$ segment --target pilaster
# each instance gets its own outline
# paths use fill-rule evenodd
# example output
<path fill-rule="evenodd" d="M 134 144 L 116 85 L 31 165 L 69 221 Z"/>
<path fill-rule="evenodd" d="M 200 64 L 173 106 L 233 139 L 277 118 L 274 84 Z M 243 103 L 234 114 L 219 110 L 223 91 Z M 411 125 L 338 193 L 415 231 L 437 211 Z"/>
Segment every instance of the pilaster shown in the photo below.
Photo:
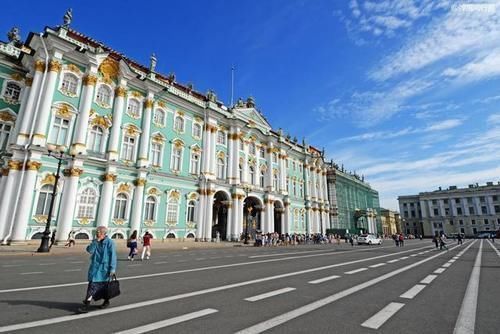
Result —
<path fill-rule="evenodd" d="M 151 133 L 151 126 L 152 110 L 154 103 L 153 99 L 154 95 L 153 93 L 149 92 L 148 97 L 144 104 L 144 115 L 142 121 L 142 133 L 140 141 L 138 165 L 138 167 L 147 168 L 149 165 L 148 154 L 150 137 Z"/>
<path fill-rule="evenodd" d="M 127 93 L 126 86 L 126 81 L 122 79 L 121 82 L 121 86 L 117 87 L 115 91 L 115 95 L 113 111 L 112 124 L 111 132 L 108 147 L 108 159 L 116 161 L 119 157 L 118 148 L 120 139 L 122 119 L 123 115 L 125 102 L 125 98 Z"/>
<path fill-rule="evenodd" d="M 94 90 L 97 80 L 97 74 L 94 72 L 90 72 L 84 77 L 83 82 L 83 86 L 80 103 L 79 109 L 79 113 L 77 119 L 76 125 L 73 145 L 73 149 L 76 154 L 84 154 L 86 151 L 86 141 L 91 107 L 94 94 Z"/>
<path fill-rule="evenodd" d="M 99 208 L 97 219 L 97 226 L 103 226 L 107 227 L 109 223 L 111 215 L 112 202 L 113 194 L 113 186 L 116 181 L 117 175 L 109 171 L 102 177 L 103 182 L 102 191 L 100 199 L 100 203 Z"/>
<path fill-rule="evenodd" d="M 144 187 L 146 183 L 145 173 L 141 173 L 140 177 L 136 179 L 134 183 L 135 185 L 133 200 L 132 208 L 132 212 L 130 226 L 131 231 L 137 230 L 138 234 L 141 235 L 140 227 L 141 217 L 143 205 L 144 197 Z"/>
<path fill-rule="evenodd" d="M 29 94 L 27 94 L 26 103 L 24 114 L 22 118 L 16 122 L 20 124 L 16 143 L 23 146 L 27 144 L 29 139 L 29 135 L 32 126 L 35 125 L 34 117 L 35 111 L 34 107 L 38 96 L 42 88 L 41 85 L 41 81 L 45 67 L 45 62 L 38 60 L 35 63 L 35 71 Z"/>
<path fill-rule="evenodd" d="M 72 166 L 64 170 L 64 184 L 61 198 L 61 202 L 59 214 L 57 221 L 56 241 L 65 241 L 70 231 L 71 231 L 74 219 L 74 213 L 77 200 L 78 182 L 83 170 L 79 168 L 82 164 L 82 161 L 77 161 L 72 164 Z"/>

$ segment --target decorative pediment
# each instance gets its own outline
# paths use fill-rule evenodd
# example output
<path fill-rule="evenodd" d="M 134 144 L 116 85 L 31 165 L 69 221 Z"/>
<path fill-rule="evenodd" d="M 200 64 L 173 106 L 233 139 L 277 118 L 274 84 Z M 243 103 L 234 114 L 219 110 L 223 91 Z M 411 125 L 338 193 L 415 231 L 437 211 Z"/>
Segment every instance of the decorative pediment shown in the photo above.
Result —
<path fill-rule="evenodd" d="M 240 119 L 244 120 L 247 124 L 248 127 L 253 128 L 258 128 L 261 130 L 265 130 L 267 131 L 271 129 L 270 125 L 264 117 L 254 108 L 236 108 L 234 111 L 235 116 Z"/>

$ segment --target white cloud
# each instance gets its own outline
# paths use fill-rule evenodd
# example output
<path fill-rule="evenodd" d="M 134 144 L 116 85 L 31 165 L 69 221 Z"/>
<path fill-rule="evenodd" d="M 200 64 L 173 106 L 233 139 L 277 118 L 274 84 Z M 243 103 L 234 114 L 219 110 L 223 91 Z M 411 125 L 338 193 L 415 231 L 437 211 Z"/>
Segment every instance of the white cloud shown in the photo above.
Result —
<path fill-rule="evenodd" d="M 461 125 L 464 121 L 460 119 L 449 119 L 434 124 L 429 126 L 424 130 L 427 131 L 440 131 L 449 129 L 454 128 Z"/>
<path fill-rule="evenodd" d="M 455 79 L 461 83 L 465 83 L 470 81 L 474 81 L 481 80 L 493 77 L 500 75 L 500 48 L 490 51 L 489 54 L 483 57 L 480 57 L 458 68 L 448 68 L 443 71 L 443 76 L 451 77 Z"/>
<path fill-rule="evenodd" d="M 498 114 L 493 114 L 489 116 L 487 122 L 488 120 L 488 123 L 496 124 L 500 125 L 500 113 Z"/>

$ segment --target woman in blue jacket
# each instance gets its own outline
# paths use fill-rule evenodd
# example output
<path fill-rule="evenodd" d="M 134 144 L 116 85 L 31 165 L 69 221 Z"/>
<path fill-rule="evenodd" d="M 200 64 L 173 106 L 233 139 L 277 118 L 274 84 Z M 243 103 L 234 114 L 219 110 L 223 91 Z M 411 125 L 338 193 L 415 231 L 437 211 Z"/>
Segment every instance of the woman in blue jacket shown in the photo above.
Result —
<path fill-rule="evenodd" d="M 84 301 L 84 306 L 79 309 L 80 312 L 88 312 L 88 308 L 92 299 L 99 299 L 105 296 L 105 291 L 108 281 L 115 275 L 117 263 L 117 257 L 114 242 L 106 236 L 107 228 L 103 226 L 99 226 L 96 230 L 96 237 L 86 249 L 90 255 L 90 264 L 88 274 L 88 285 L 86 297 Z M 105 299 L 103 304 L 99 307 L 104 309 L 110 305 L 109 300 Z"/>

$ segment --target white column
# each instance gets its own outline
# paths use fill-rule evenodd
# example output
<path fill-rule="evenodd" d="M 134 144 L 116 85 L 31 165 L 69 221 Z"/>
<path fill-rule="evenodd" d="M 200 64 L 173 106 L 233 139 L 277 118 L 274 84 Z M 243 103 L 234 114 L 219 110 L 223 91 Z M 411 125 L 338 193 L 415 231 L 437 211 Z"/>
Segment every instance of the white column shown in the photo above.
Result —
<path fill-rule="evenodd" d="M 227 177 L 229 184 L 236 184 L 235 180 L 236 181 L 234 173 L 234 164 L 237 163 L 235 154 L 234 149 L 236 143 L 234 137 L 235 137 L 234 132 L 233 133 L 234 129 L 235 128 L 231 127 L 228 134 L 227 139 L 228 137 L 228 147 L 227 168 Z"/>
<path fill-rule="evenodd" d="M 306 207 L 306 232 L 307 234 L 311 234 L 312 229 L 313 221 L 312 209 Z"/>
<path fill-rule="evenodd" d="M 204 127 L 203 134 L 203 138 L 202 143 L 203 147 L 202 154 L 201 169 L 202 173 L 206 175 L 207 177 L 210 172 L 210 157 L 213 153 L 211 149 L 210 142 L 210 133 L 211 125 L 207 123 L 206 123 Z"/>
<path fill-rule="evenodd" d="M 0 196 L 0 241 L 8 235 L 10 227 L 12 220 L 10 219 L 12 208 L 12 204 L 13 196 Z M 8 175 L 4 175 L 1 180 L 6 179 L 2 194 L 13 194 L 15 191 L 15 186 L 18 182 L 18 178 L 22 167 L 22 161 L 15 161 L 11 160 L 8 164 L 8 168 L 9 172 Z"/>
<path fill-rule="evenodd" d="M 291 218 L 290 209 L 289 205 L 285 203 L 284 206 L 285 211 L 284 214 L 284 229 L 285 233 L 290 233 L 291 231 Z"/>
<path fill-rule="evenodd" d="M 307 161 L 306 161 L 304 165 L 304 193 L 306 200 L 309 200 L 311 196 L 311 191 L 309 182 L 310 176 L 309 169 L 309 165 Z"/>
<path fill-rule="evenodd" d="M 245 142 L 244 145 L 244 150 L 243 169 L 243 178 L 241 181 L 241 183 L 245 184 L 249 184 L 250 183 L 249 172 L 249 165 L 248 161 L 249 155 L 249 147 L 248 143 Z"/>
<path fill-rule="evenodd" d="M 59 216 L 57 220 L 57 228 L 56 239 L 59 241 L 65 241 L 70 231 L 71 231 L 74 218 L 74 212 L 77 200 L 77 196 L 79 176 L 83 173 L 83 170 L 76 168 L 69 168 L 64 171 L 65 178 L 60 207 Z"/>
<path fill-rule="evenodd" d="M 41 166 L 41 163 L 36 161 L 27 161 L 24 182 L 20 195 L 17 210 L 13 222 L 13 232 L 11 238 L 12 242 L 25 241 L 26 239 L 26 234 L 32 207 L 32 202 L 36 179 L 38 171 Z"/>
<path fill-rule="evenodd" d="M 81 97 L 80 101 L 79 112 L 77 119 L 74 138 L 73 141 L 73 148 L 76 154 L 84 154 L 86 151 L 86 141 L 91 107 L 94 94 L 94 89 L 96 84 L 97 78 L 96 73 L 89 73 L 83 80 L 83 88 Z"/>
<path fill-rule="evenodd" d="M 203 240 L 205 225 L 206 200 L 206 196 L 204 193 L 204 189 L 201 189 L 201 193 L 199 198 L 197 214 L 197 222 L 196 239 L 197 241 L 201 241 Z"/>
<path fill-rule="evenodd" d="M 238 216 L 239 210 L 239 203 L 238 194 L 233 194 L 232 197 L 232 209 L 231 213 L 232 217 L 232 224 L 231 231 L 230 240 L 234 241 L 238 239 L 240 231 L 239 224 L 239 214 Z"/>
<path fill-rule="evenodd" d="M 29 135 L 30 129 L 34 121 L 33 119 L 35 110 L 34 108 L 37 98 L 40 93 L 41 85 L 41 81 L 45 67 L 45 62 L 38 60 L 35 63 L 35 72 L 29 93 L 27 96 L 25 109 L 24 114 L 20 121 L 21 121 L 17 138 L 17 145 L 25 145 L 29 139 Z"/>
<path fill-rule="evenodd" d="M 286 185 L 287 170 L 286 167 L 286 159 L 287 159 L 286 155 L 283 150 L 282 150 L 280 154 L 279 155 L 280 177 L 280 192 L 285 192 L 287 188 Z"/>
<path fill-rule="evenodd" d="M 214 125 L 211 129 L 209 139 L 210 137 L 210 145 L 212 154 L 209 156 L 210 160 L 210 174 L 209 174 L 214 180 L 216 177 L 216 164 L 217 156 L 216 158 L 217 153 L 216 148 L 216 133 L 217 129 Z"/>
<path fill-rule="evenodd" d="M 16 143 L 18 135 L 20 132 L 22 121 L 25 117 L 30 117 L 26 113 L 26 108 L 29 96 L 31 91 L 32 79 L 30 76 L 25 79 L 26 85 L 23 91 L 21 97 L 20 96 L 21 102 L 18 113 L 17 115 L 15 125 L 11 134 L 9 137 L 8 145 Z"/>
<path fill-rule="evenodd" d="M 272 231 L 271 224 L 271 220 L 272 220 L 270 216 L 271 210 L 270 211 L 271 205 L 269 200 L 264 200 L 264 211 L 262 215 L 262 226 L 261 226 L 263 234 L 264 233 L 268 233 Z"/>
<path fill-rule="evenodd" d="M 151 126 L 152 110 L 154 102 L 152 93 L 148 93 L 148 98 L 145 102 L 144 116 L 142 120 L 142 132 L 140 142 L 139 152 L 138 167 L 149 167 L 148 154 L 149 146 L 151 131 Z"/>
<path fill-rule="evenodd" d="M 211 241 L 212 235 L 212 231 L 213 209 L 213 203 L 214 195 L 212 191 L 208 190 L 208 194 L 206 200 L 206 205 L 205 210 L 206 208 L 205 231 L 204 236 L 203 238 L 207 241 Z"/>
<path fill-rule="evenodd" d="M 141 233 L 140 226 L 144 197 L 144 187 L 146 183 L 146 178 L 139 178 L 135 180 L 135 185 L 132 210 L 130 228 L 132 232 L 137 230 L 139 236 Z"/>
<path fill-rule="evenodd" d="M 60 71 L 61 67 L 60 59 L 52 59 L 49 64 L 49 71 L 46 78 L 46 83 L 43 92 L 35 127 L 35 133 L 33 137 L 33 144 L 39 146 L 44 146 L 46 142 L 46 136 L 48 124 L 50 116 L 52 100 L 57 80 L 58 75 Z"/>
<path fill-rule="evenodd" d="M 122 117 L 124 112 L 125 98 L 127 91 L 122 85 L 115 90 L 115 95 L 113 112 L 111 132 L 108 147 L 108 160 L 117 160 L 119 156 L 118 150 L 121 131 Z M 122 84 L 126 84 L 126 82 L 122 80 Z"/>
<path fill-rule="evenodd" d="M 110 173 L 106 173 L 103 177 L 104 183 L 103 181 L 102 192 L 100 198 L 100 202 L 98 214 L 97 219 L 97 226 L 106 226 L 107 228 L 111 215 L 112 202 L 113 194 L 113 186 L 116 179 L 116 175 Z"/>
<path fill-rule="evenodd" d="M 288 233 L 289 230 L 287 225 L 286 222 L 286 218 L 285 213 L 289 211 L 288 210 L 287 208 L 282 212 L 278 214 L 280 214 L 281 232 L 283 234 Z"/>
<path fill-rule="evenodd" d="M 233 209 L 232 202 L 228 204 L 227 211 L 227 220 L 226 239 L 227 241 L 231 241 L 234 226 L 233 225 Z"/>
<path fill-rule="evenodd" d="M 267 171 L 266 170 L 265 185 L 266 189 L 270 191 L 272 190 L 273 174 L 272 154 L 273 148 L 273 143 L 269 141 L 268 146 L 268 147 L 266 151 Z"/>
<path fill-rule="evenodd" d="M 240 180 L 239 171 L 239 161 L 240 153 L 239 155 L 240 137 L 240 129 L 239 127 L 235 127 L 234 138 L 235 138 L 233 146 L 233 155 L 232 153 L 233 159 L 232 157 L 233 163 L 233 175 L 235 182 L 235 184 L 239 184 L 243 182 Z"/>

